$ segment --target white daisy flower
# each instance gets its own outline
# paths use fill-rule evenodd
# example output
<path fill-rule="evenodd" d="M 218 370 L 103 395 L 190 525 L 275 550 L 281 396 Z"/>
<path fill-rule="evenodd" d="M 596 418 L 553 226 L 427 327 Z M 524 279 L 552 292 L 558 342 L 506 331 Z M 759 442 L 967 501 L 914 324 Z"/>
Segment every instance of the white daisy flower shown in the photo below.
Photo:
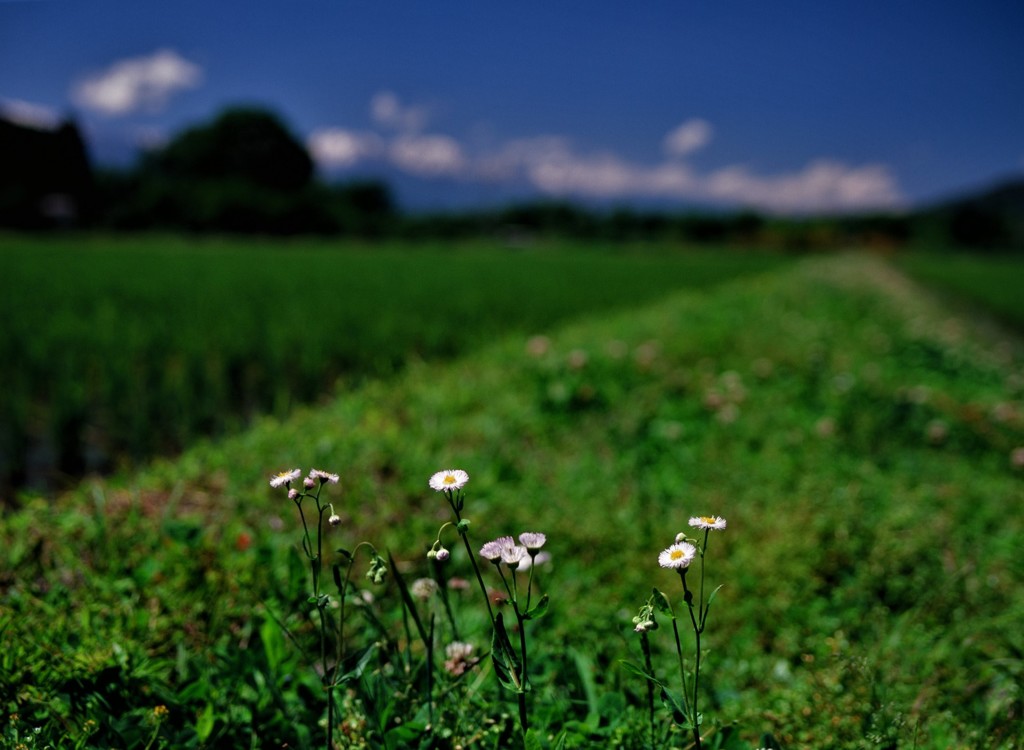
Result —
<path fill-rule="evenodd" d="M 512 544 L 503 548 L 501 554 L 501 560 L 507 565 L 514 570 L 518 568 L 521 561 L 529 555 L 526 547 L 519 545 Z"/>
<path fill-rule="evenodd" d="M 696 547 L 688 542 L 680 542 L 672 545 L 660 553 L 659 558 L 659 564 L 663 567 L 681 569 L 688 567 L 696 555 Z"/>
<path fill-rule="evenodd" d="M 301 469 L 292 469 L 279 472 L 271 477 L 269 483 L 272 488 L 276 488 L 283 485 L 287 485 L 298 478 L 301 474 Z"/>
<path fill-rule="evenodd" d="M 339 475 L 316 469 L 311 469 L 308 475 L 310 479 L 318 480 L 322 483 L 326 483 L 337 484 L 339 481 Z"/>
<path fill-rule="evenodd" d="M 505 536 L 486 543 L 481 548 L 479 554 L 484 558 L 494 563 L 499 562 L 502 558 L 505 550 L 516 546 L 512 536 Z"/>
<path fill-rule="evenodd" d="M 546 534 L 535 532 L 524 532 L 519 535 L 519 541 L 526 549 L 532 553 L 541 548 L 546 543 Z"/>
<path fill-rule="evenodd" d="M 698 516 L 689 518 L 689 525 L 694 528 L 718 530 L 725 529 L 727 525 L 726 519 L 718 516 Z"/>
<path fill-rule="evenodd" d="M 436 473 L 429 479 L 429 486 L 436 491 L 452 491 L 461 489 L 468 482 L 469 476 L 465 471 L 458 469 L 448 469 Z"/>

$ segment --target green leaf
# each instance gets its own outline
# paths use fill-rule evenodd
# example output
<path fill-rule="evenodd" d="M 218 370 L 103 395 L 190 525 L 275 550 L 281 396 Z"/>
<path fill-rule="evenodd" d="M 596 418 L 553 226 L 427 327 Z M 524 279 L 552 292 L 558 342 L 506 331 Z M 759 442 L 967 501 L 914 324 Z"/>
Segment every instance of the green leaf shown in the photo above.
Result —
<path fill-rule="evenodd" d="M 349 657 L 345 662 L 350 662 L 355 660 L 355 664 L 339 678 L 335 686 L 345 685 L 350 682 L 358 680 L 363 674 L 368 663 L 377 649 L 377 645 L 372 645 Z"/>
<path fill-rule="evenodd" d="M 341 573 L 341 565 L 335 562 L 332 566 L 333 579 L 339 592 L 339 596 L 341 596 L 343 587 L 343 581 Z"/>
<path fill-rule="evenodd" d="M 571 648 L 570 653 L 575 663 L 577 671 L 587 702 L 588 711 L 585 723 L 588 727 L 596 729 L 600 721 L 600 713 L 598 709 L 598 695 L 594 677 L 594 669 L 592 660 L 586 654 Z"/>
<path fill-rule="evenodd" d="M 713 601 L 719 591 L 725 584 L 721 584 L 712 591 L 708 598 L 707 602 L 707 606 L 710 607 L 711 602 Z"/>
<path fill-rule="evenodd" d="M 673 715 L 673 719 L 675 723 L 686 728 L 690 728 L 690 723 L 682 701 L 677 698 L 674 693 L 662 685 L 660 695 L 663 705 L 669 708 Z"/>
<path fill-rule="evenodd" d="M 653 596 L 655 605 L 660 612 L 670 617 L 674 617 L 674 616 L 670 602 L 667 596 L 655 587 L 653 590 Z"/>
<path fill-rule="evenodd" d="M 275 673 L 285 657 L 285 642 L 279 625 L 270 618 L 265 618 L 260 628 L 260 639 L 263 645 L 264 653 L 271 671 Z"/>
<path fill-rule="evenodd" d="M 349 550 L 342 548 L 338 548 L 336 551 L 345 563 L 351 563 L 353 560 L 353 554 Z"/>
<path fill-rule="evenodd" d="M 644 668 L 636 664 L 621 659 L 618 663 L 622 664 L 624 668 L 636 675 L 652 682 L 664 690 L 668 690 L 663 682 L 652 675 L 647 673 Z"/>
<path fill-rule="evenodd" d="M 517 654 L 512 646 L 503 622 L 503 616 L 500 611 L 495 618 L 491 649 L 491 657 L 496 676 L 502 686 L 516 693 L 523 693 L 529 688 L 521 682 L 521 664 Z"/>
<path fill-rule="evenodd" d="M 430 648 L 430 643 L 427 632 L 417 610 L 406 583 L 400 572 L 394 559 L 389 551 L 388 558 L 393 575 L 398 584 L 401 597 L 407 609 L 410 613 L 412 617 L 425 648 Z"/>
<path fill-rule="evenodd" d="M 549 607 L 549 596 L 545 593 L 538 603 L 532 608 L 524 614 L 524 620 L 528 620 L 537 619 L 543 616 L 547 611 Z"/>
<path fill-rule="evenodd" d="M 214 727 L 215 720 L 214 715 L 214 709 L 212 704 L 208 703 L 202 713 L 197 717 L 196 730 L 197 737 L 201 743 L 206 741 L 211 734 Z"/>
<path fill-rule="evenodd" d="M 524 737 L 524 746 L 525 750 L 543 750 L 543 745 L 537 732 L 531 728 L 526 733 Z"/>

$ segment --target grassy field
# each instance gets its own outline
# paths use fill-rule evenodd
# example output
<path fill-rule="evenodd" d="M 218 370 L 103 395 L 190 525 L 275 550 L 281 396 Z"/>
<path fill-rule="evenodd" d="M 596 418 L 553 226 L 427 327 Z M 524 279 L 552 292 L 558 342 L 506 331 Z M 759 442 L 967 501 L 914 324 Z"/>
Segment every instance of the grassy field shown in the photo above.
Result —
<path fill-rule="evenodd" d="M 966 254 L 953 254 L 939 255 L 918 253 L 901 257 L 899 266 L 914 276 L 951 294 L 961 302 L 981 307 L 1018 331 L 1024 331 L 1024 262 L 1020 257 L 1001 255 L 989 257 Z"/>
<path fill-rule="evenodd" d="M 811 260 L 704 290 L 677 292 L 637 309 L 596 315 L 537 333 L 510 332 L 463 355 L 412 362 L 395 378 L 369 379 L 326 403 L 297 409 L 287 420 L 265 416 L 245 432 L 112 480 L 88 483 L 60 497 L 39 497 L 5 516 L 0 538 L 7 563 L 0 570 L 0 697 L 11 719 L 2 731 L 9 744 L 62 747 L 323 747 L 325 712 L 317 614 L 296 506 L 267 480 L 281 469 L 316 467 L 341 474 L 341 484 L 322 486 L 339 525 L 325 525 L 324 563 L 348 567 L 346 553 L 365 540 L 395 563 L 380 586 L 367 581 L 365 547 L 357 553 L 351 587 L 325 609 L 334 616 L 347 604 L 345 683 L 336 690 L 338 747 L 517 747 L 517 696 L 499 689 L 488 658 L 457 678 L 443 668 L 445 643 L 461 639 L 483 655 L 495 647 L 469 557 L 453 526 L 445 499 L 426 485 L 434 471 L 455 466 L 469 472 L 464 509 L 472 549 L 503 534 L 544 531 L 551 561 L 536 568 L 535 589 L 551 597 L 545 616 L 524 623 L 530 640 L 529 747 L 690 747 L 694 740 L 670 710 L 681 685 L 671 618 L 656 612 L 649 670 L 667 686 L 667 705 L 655 699 L 653 728 L 646 682 L 630 665 L 645 665 L 635 618 L 655 587 L 668 595 L 691 668 L 693 644 L 679 577 L 657 563 L 693 515 L 723 515 L 729 527 L 713 533 L 705 562 L 709 589 L 721 584 L 703 637 L 700 691 L 703 746 L 718 748 L 1017 748 L 1024 733 L 1024 559 L 1019 552 L 1024 523 L 1024 357 L 1018 340 L 949 310 L 879 259 L 846 256 Z M 438 537 L 451 552 L 442 576 L 470 582 L 423 597 L 405 596 L 403 583 L 434 575 L 426 554 Z M 486 564 L 488 586 L 501 588 L 496 569 Z"/>
<path fill-rule="evenodd" d="M 573 317 L 635 305 L 681 288 L 701 288 L 786 262 L 779 256 L 714 252 L 643 252 L 566 243 L 513 252 L 483 241 L 455 247 L 404 244 L 348 246 L 328 241 L 305 240 L 289 243 L 237 239 L 75 236 L 38 238 L 0 235 L 0 268 L 7 290 L 0 298 L 0 378 L 6 394 L 0 408 L 0 493 L 21 486 L 49 486 L 156 454 L 177 452 L 197 437 L 235 431 L 257 414 L 285 415 L 294 404 L 313 401 L 337 386 L 349 387 L 363 378 L 392 374 L 411 358 L 434 359 L 461 353 L 511 331 L 536 332 Z"/>

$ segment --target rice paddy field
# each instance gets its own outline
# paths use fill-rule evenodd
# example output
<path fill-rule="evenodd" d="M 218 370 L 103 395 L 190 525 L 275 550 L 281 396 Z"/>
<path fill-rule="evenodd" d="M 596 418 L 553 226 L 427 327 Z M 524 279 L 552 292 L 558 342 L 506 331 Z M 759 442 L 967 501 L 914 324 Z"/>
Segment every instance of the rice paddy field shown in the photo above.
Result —
<path fill-rule="evenodd" d="M 226 381 L 211 411 L 248 415 L 212 439 L 170 425 L 184 405 L 138 416 L 141 432 L 180 429 L 178 451 L 59 491 L 21 491 L 0 524 L 0 698 L 6 716 L 0 736 L 9 747 L 752 748 L 1019 748 L 1024 731 L 1024 511 L 1024 356 L 1019 329 L 989 315 L 985 283 L 935 286 L 924 257 L 909 265 L 859 253 L 797 259 L 743 253 L 556 247 L 510 253 L 492 248 L 273 248 L 152 240 L 144 249 L 94 238 L 76 262 L 60 247 L 17 239 L 6 239 L 5 264 L 54 316 L 28 315 L 44 361 L 56 354 L 47 322 L 70 321 L 62 297 L 101 317 L 60 339 L 68 348 L 95 333 L 127 348 L 161 320 L 156 378 L 176 360 L 171 343 L 181 311 L 209 305 L 188 337 L 200 363 L 242 341 L 258 341 L 273 399 L 229 408 L 242 382 Z M 488 562 L 479 552 L 487 541 L 540 532 L 547 538 L 527 573 Z M 304 356 L 328 362 L 305 394 L 282 374 Z M 658 562 L 678 541 L 700 549 L 685 575 Z M 445 468 L 467 472 L 459 491 L 437 492 L 427 482 Z M 141 321 L 112 332 L 96 321 L 117 317 L 130 299 Z M 163 258 L 163 272 L 129 273 L 133 260 Z M 71 289 L 107 263 L 92 296 Z M 704 622 L 697 649 L 685 591 Z M 726 527 L 701 531 L 690 518 L 723 517 Z M 361 370 L 333 356 L 349 346 Z M 228 272 L 222 254 L 247 258 Z M 240 302 L 237 283 L 260 305 Z M 996 284 L 1008 271 L 990 266 Z"/>
<path fill-rule="evenodd" d="M 90 472 L 108 472 L 154 455 L 180 451 L 196 438 L 235 432 L 259 414 L 286 415 L 294 405 L 311 402 L 368 378 L 390 375 L 412 360 L 449 357 L 513 331 L 538 331 L 574 317 L 636 305 L 681 288 L 699 288 L 785 263 L 781 257 L 765 254 L 712 252 L 671 253 L 662 248 L 587 247 L 571 241 L 512 252 L 497 242 L 469 243 L 455 247 L 425 244 L 344 245 L 325 241 L 276 241 L 166 237 L 33 237 L 0 235 L 0 273 L 6 288 L 0 300 L 0 380 L 6 395 L 0 407 L 0 490 L 6 495 L 20 487 L 61 487 Z"/>

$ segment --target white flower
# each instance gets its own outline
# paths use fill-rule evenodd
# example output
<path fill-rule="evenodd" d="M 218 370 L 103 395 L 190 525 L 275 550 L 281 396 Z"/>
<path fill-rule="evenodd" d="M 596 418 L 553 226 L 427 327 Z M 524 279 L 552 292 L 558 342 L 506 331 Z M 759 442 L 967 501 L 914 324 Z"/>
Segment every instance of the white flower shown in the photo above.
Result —
<path fill-rule="evenodd" d="M 337 484 L 339 481 L 339 475 L 316 469 L 311 469 L 308 475 L 310 479 L 319 479 L 321 483 L 328 483 Z"/>
<path fill-rule="evenodd" d="M 524 532 L 519 535 L 519 541 L 526 549 L 532 553 L 541 548 L 546 543 L 546 535 L 542 533 L 532 532 Z"/>
<path fill-rule="evenodd" d="M 461 489 L 468 482 L 469 476 L 465 471 L 458 469 L 448 469 L 436 473 L 429 479 L 429 486 L 436 491 L 452 491 Z"/>
<path fill-rule="evenodd" d="M 663 567 L 681 569 L 688 567 L 696 555 L 696 547 L 688 542 L 680 542 L 672 545 L 660 553 L 659 558 L 659 564 Z"/>
<path fill-rule="evenodd" d="M 445 652 L 447 659 L 444 664 L 444 669 L 454 676 L 458 676 L 464 673 L 470 667 L 469 660 L 475 648 L 471 644 L 459 641 L 455 641 L 446 646 Z"/>
<path fill-rule="evenodd" d="M 294 469 L 279 472 L 271 477 L 269 484 L 273 489 L 283 485 L 287 485 L 298 478 L 301 474 L 301 469 Z"/>
<path fill-rule="evenodd" d="M 699 516 L 689 518 L 689 525 L 694 528 L 720 530 L 726 528 L 727 523 L 724 518 L 717 516 Z"/>
<path fill-rule="evenodd" d="M 503 548 L 501 554 L 501 560 L 507 565 L 514 570 L 518 568 L 521 561 L 528 556 L 527 547 L 513 544 Z"/>
<path fill-rule="evenodd" d="M 516 546 L 512 536 L 505 536 L 486 543 L 481 548 L 479 554 L 484 558 L 492 562 L 496 563 L 502 559 L 505 550 Z"/>
<path fill-rule="evenodd" d="M 426 578 L 419 578 L 412 582 L 409 589 L 411 594 L 421 600 L 428 600 L 438 589 L 438 583 L 432 579 Z"/>
<path fill-rule="evenodd" d="M 332 526 L 338 526 L 341 522 L 340 516 L 336 514 L 331 514 L 328 519 L 328 523 Z"/>
<path fill-rule="evenodd" d="M 546 552 L 539 552 L 533 557 L 525 557 L 520 563 L 518 569 L 521 572 L 529 570 L 534 565 L 542 566 L 551 560 L 551 556 Z"/>
<path fill-rule="evenodd" d="M 445 649 L 445 653 L 448 658 L 458 658 L 465 659 L 472 655 L 474 649 L 474 645 L 464 642 L 456 641 L 447 645 Z"/>

